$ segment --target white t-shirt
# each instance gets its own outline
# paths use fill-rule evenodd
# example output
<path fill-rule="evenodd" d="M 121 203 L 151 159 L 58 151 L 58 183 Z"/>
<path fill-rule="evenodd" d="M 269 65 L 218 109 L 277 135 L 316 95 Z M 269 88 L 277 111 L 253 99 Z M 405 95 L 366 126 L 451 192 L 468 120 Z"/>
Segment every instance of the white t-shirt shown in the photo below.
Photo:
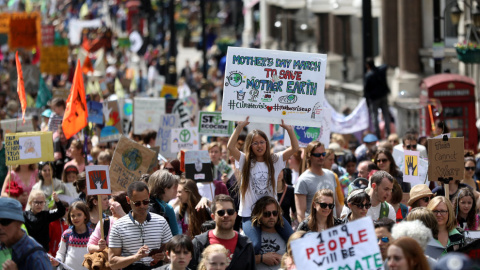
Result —
<path fill-rule="evenodd" d="M 215 185 L 211 182 L 207 183 L 197 182 L 197 186 L 199 193 L 202 197 L 206 197 L 208 200 L 213 201 L 213 199 L 215 196 Z"/>
<path fill-rule="evenodd" d="M 375 221 L 379 219 L 380 215 L 381 205 L 383 203 L 379 203 L 377 206 L 373 207 L 373 206 L 368 209 L 368 211 L 366 215 L 367 216 L 371 217 L 373 221 Z M 394 221 L 396 221 L 396 215 L 395 210 L 392 205 L 387 202 L 389 209 L 388 218 Z M 342 210 L 341 216 L 342 218 L 349 214 L 352 211 L 345 205 Z"/>
<path fill-rule="evenodd" d="M 276 191 L 275 193 L 272 186 L 270 183 L 270 179 L 268 173 L 268 169 L 267 165 L 263 162 L 255 162 L 254 166 L 250 169 L 249 186 L 245 194 L 245 197 L 240 199 L 239 214 L 242 217 L 250 217 L 252 210 L 254 204 L 260 199 L 265 196 L 270 196 L 276 198 Z M 283 153 L 278 154 L 273 154 L 274 165 L 274 179 L 277 180 L 278 176 L 281 171 L 285 166 L 285 161 L 283 161 Z M 237 168 L 241 171 L 245 163 L 245 154 L 241 152 L 240 160 L 236 164 Z M 240 178 L 240 183 L 241 185 L 242 178 Z"/>

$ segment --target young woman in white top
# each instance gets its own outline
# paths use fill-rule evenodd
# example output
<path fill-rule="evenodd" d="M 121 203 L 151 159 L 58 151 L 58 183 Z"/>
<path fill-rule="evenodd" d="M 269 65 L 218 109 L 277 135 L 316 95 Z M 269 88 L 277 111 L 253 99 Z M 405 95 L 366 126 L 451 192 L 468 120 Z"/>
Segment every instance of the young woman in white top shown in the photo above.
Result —
<path fill-rule="evenodd" d="M 241 132 L 249 123 L 249 117 L 244 121 L 239 122 L 234 132 L 230 138 L 227 146 L 230 153 L 236 160 L 236 166 L 241 173 L 240 181 L 238 185 L 240 198 L 239 214 L 242 218 L 242 228 L 253 243 L 256 255 L 260 250 L 260 237 L 261 231 L 259 227 L 252 227 L 251 218 L 251 213 L 254 205 L 261 197 L 268 196 L 276 197 L 276 181 L 281 170 L 285 167 L 285 163 L 299 148 L 298 141 L 292 127 L 284 124 L 283 120 L 280 126 L 286 130 L 291 139 L 291 146 L 283 152 L 275 154 L 271 154 L 269 141 L 265 133 L 259 130 L 252 130 L 246 137 L 244 148 L 245 153 L 241 152 L 235 147 L 238 137 Z M 285 227 L 281 228 L 277 228 L 277 231 L 287 242 L 289 237 L 293 232 L 287 221 L 284 221 Z"/>

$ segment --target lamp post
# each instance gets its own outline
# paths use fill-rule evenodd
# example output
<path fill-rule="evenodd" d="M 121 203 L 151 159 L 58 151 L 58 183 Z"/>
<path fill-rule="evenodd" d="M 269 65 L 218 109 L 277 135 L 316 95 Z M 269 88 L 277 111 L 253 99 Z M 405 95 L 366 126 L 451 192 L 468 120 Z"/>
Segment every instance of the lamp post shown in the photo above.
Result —
<path fill-rule="evenodd" d="M 363 47 L 363 62 L 364 76 L 366 73 L 366 59 L 369 57 L 373 57 L 372 38 L 372 21 L 371 4 L 371 0 L 362 0 L 362 22 L 363 32 L 362 39 Z"/>

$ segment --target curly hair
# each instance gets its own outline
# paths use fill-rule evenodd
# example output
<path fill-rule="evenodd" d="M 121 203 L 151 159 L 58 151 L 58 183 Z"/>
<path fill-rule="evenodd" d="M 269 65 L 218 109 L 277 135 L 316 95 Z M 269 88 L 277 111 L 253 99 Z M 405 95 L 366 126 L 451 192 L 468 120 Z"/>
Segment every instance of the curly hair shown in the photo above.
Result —
<path fill-rule="evenodd" d="M 425 250 L 429 241 L 433 238 L 432 231 L 419 220 L 414 220 L 412 221 L 405 221 L 395 224 L 392 229 L 392 237 L 395 239 L 405 236 L 410 237 L 414 239 L 419 243 L 423 250 Z"/>
<path fill-rule="evenodd" d="M 189 225 L 188 226 L 189 236 L 194 237 L 197 235 L 201 234 L 201 226 L 208 218 L 210 216 L 205 208 L 203 208 L 198 211 L 197 212 L 195 208 L 198 203 L 202 197 L 199 193 L 198 188 L 195 181 L 188 179 L 181 179 L 178 186 L 182 186 L 184 192 L 188 193 L 188 199 L 186 203 L 180 205 L 179 219 L 183 219 L 188 212 Z"/>
<path fill-rule="evenodd" d="M 461 199 L 468 196 L 471 197 L 472 201 L 472 206 L 470 210 L 467 214 L 466 220 L 468 229 L 472 230 L 476 230 L 477 228 L 475 227 L 476 221 L 476 200 L 474 195 L 472 191 L 467 187 L 463 188 L 461 188 L 458 192 L 457 196 L 454 198 L 453 203 L 453 209 L 454 209 L 457 222 L 461 226 L 462 226 L 461 222 L 461 218 L 459 214 L 459 204 Z"/>
<path fill-rule="evenodd" d="M 264 196 L 256 202 L 253 208 L 251 216 L 252 218 L 252 226 L 255 227 L 260 226 L 263 213 L 266 207 L 271 204 L 275 204 L 278 214 L 277 216 L 278 218 L 276 225 L 284 226 L 282 215 L 282 210 L 276 199 L 270 196 Z"/>
<path fill-rule="evenodd" d="M 312 200 L 311 208 L 308 223 L 308 227 L 310 231 L 314 231 L 314 232 L 318 231 L 318 224 L 319 220 L 317 220 L 317 211 L 315 207 L 316 202 L 318 202 L 320 198 L 320 197 L 324 196 L 325 197 L 329 197 L 333 199 L 333 203 L 335 201 L 333 191 L 329 189 L 321 189 L 316 192 Z M 330 228 L 334 226 L 334 224 L 333 209 L 330 209 L 330 213 L 327 218 L 327 228 Z"/>

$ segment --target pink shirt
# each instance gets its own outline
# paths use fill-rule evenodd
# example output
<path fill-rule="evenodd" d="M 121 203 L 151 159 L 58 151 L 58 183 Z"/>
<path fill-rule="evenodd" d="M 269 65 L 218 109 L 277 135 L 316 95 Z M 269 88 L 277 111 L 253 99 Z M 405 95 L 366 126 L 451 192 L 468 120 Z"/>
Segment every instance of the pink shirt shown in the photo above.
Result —
<path fill-rule="evenodd" d="M 93 244 L 94 245 L 98 245 L 99 240 L 101 239 L 100 222 L 98 222 L 93 233 L 91 234 L 88 242 L 87 247 Z M 113 217 L 109 217 L 110 223 L 110 231 L 113 226 L 114 222 L 114 218 Z M 105 240 L 106 240 L 107 247 L 109 242 L 108 239 L 108 235 Z M 101 228 L 102 230 L 104 229 L 102 228 Z"/>
<path fill-rule="evenodd" d="M 30 194 L 31 191 L 36 182 L 36 177 L 38 174 L 38 169 L 37 169 L 33 172 L 31 172 L 29 184 L 27 185 L 25 185 L 19 175 L 19 174 L 12 170 L 11 173 L 11 180 L 15 181 L 19 186 L 21 186 L 24 192 L 25 193 Z"/>

